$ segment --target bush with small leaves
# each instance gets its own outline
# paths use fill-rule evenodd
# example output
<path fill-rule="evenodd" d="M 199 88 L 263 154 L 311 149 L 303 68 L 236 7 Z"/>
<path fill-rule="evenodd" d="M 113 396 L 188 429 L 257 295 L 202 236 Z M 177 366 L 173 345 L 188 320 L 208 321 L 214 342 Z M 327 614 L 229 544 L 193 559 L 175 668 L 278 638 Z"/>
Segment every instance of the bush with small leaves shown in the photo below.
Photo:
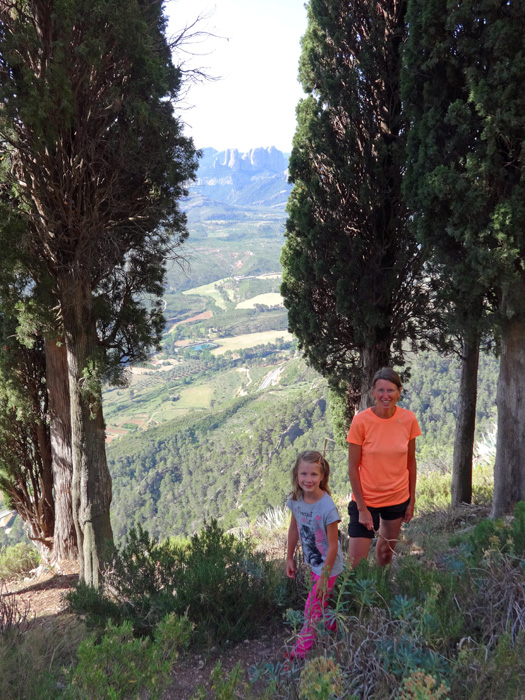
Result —
<path fill-rule="evenodd" d="M 8 579 L 26 573 L 35 568 L 38 564 L 40 559 L 40 555 L 34 546 L 22 542 L 12 546 L 3 547 L 0 551 L 0 579 Z"/>
<path fill-rule="evenodd" d="M 301 673 L 299 689 L 299 697 L 302 700 L 329 700 L 340 697 L 343 692 L 343 673 L 341 667 L 331 658 L 320 656 L 311 659 L 307 661 Z"/>
<path fill-rule="evenodd" d="M 399 700 L 450 700 L 448 696 L 448 688 L 437 680 L 432 676 L 420 670 L 416 670 L 403 680 Z"/>
<path fill-rule="evenodd" d="M 213 521 L 186 544 L 157 543 L 141 528 L 131 530 L 123 547 L 118 549 L 112 566 L 105 571 L 103 591 L 86 590 L 81 586 L 67 596 L 71 609 L 76 613 L 86 615 L 88 622 L 99 624 L 106 618 L 118 623 L 130 619 L 135 635 L 151 635 L 158 621 L 171 612 L 187 616 L 195 625 L 195 639 L 209 643 L 228 640 L 235 641 L 249 634 L 258 620 L 267 620 L 277 610 L 276 595 L 282 575 L 265 558 L 264 554 L 255 552 L 249 540 L 240 540 L 223 530 Z"/>
<path fill-rule="evenodd" d="M 192 625 L 187 619 L 171 615 L 157 625 L 153 638 L 138 639 L 133 637 L 132 624 L 128 621 L 119 626 L 115 626 L 109 623 L 105 634 L 100 641 L 94 633 L 80 645 L 77 652 L 78 664 L 68 672 L 69 687 L 64 697 L 68 700 L 83 700 L 87 698 L 104 698 L 108 700 L 125 700 L 143 697 L 143 693 L 148 693 L 147 697 L 153 700 L 160 696 L 169 679 L 174 661 L 180 650 L 187 648 L 192 632 Z"/>

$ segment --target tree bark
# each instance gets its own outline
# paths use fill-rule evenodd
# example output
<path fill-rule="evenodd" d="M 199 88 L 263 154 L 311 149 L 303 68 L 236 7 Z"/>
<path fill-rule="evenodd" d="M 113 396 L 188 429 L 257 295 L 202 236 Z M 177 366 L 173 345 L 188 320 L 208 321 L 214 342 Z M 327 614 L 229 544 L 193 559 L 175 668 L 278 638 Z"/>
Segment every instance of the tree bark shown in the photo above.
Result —
<path fill-rule="evenodd" d="M 501 305 L 501 314 L 503 319 L 501 341 L 500 370 L 497 390 L 498 430 L 494 476 L 494 491 L 491 517 L 499 517 L 510 511 L 513 505 L 520 500 L 525 500 L 525 320 L 523 310 L 523 301 L 525 297 L 525 283 L 522 281 L 503 294 Z"/>
<path fill-rule="evenodd" d="M 56 523 L 56 506 L 53 495 L 53 484 L 52 463 L 49 432 L 44 424 L 40 423 L 35 426 L 35 444 L 38 448 L 41 460 L 40 480 L 41 496 L 38 505 L 35 500 L 36 512 L 40 515 L 38 532 L 34 532 L 35 538 L 35 543 L 40 553 L 44 560 L 48 560 L 52 549 L 54 549 L 53 536 Z"/>
<path fill-rule="evenodd" d="M 469 339 L 464 337 L 461 358 L 461 372 L 454 446 L 451 491 L 451 502 L 453 506 L 472 502 L 472 466 L 475 426 L 476 422 L 477 385 L 479 361 L 479 338 Z"/>
<path fill-rule="evenodd" d="M 360 351 L 361 364 L 363 370 L 358 407 L 358 411 L 362 411 L 373 404 L 372 397 L 370 391 L 372 387 L 372 383 L 374 376 L 378 370 L 384 367 L 388 367 L 390 362 L 390 354 L 388 350 L 381 349 L 376 346 L 369 348 L 365 348 Z"/>
<path fill-rule="evenodd" d="M 68 361 L 71 414 L 72 455 L 73 459 L 72 505 L 79 550 L 80 579 L 90 586 L 98 588 L 100 581 L 100 571 L 104 561 L 109 557 L 113 544 L 113 537 L 110 519 L 110 509 L 112 490 L 105 450 L 105 428 L 103 419 L 101 389 L 99 380 L 90 369 L 96 365 L 98 348 L 96 326 L 92 311 L 92 292 L 88 283 L 76 280 L 66 280 L 61 285 L 63 318 Z"/>
<path fill-rule="evenodd" d="M 71 442 L 71 423 L 67 352 L 63 339 L 60 344 L 56 340 L 46 340 L 45 346 L 46 364 L 46 381 L 48 392 L 48 408 L 51 437 L 51 449 L 55 505 L 55 521 L 53 558 L 57 561 L 64 560 L 76 560 L 78 556 L 77 536 L 73 518 L 71 493 L 73 472 Z"/>

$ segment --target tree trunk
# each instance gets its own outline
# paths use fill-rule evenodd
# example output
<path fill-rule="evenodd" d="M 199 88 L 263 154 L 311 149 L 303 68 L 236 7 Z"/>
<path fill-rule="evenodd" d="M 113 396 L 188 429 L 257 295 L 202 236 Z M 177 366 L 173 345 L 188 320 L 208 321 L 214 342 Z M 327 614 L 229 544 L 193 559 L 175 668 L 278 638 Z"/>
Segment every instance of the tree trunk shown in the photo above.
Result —
<path fill-rule="evenodd" d="M 105 450 L 105 433 L 100 382 L 92 368 L 96 367 L 98 349 L 96 327 L 92 312 L 92 295 L 89 284 L 74 279 L 69 285 L 67 280 L 61 284 L 62 307 L 69 373 L 73 469 L 72 490 L 72 505 L 79 549 L 80 579 L 89 585 L 98 588 L 100 580 L 99 575 L 102 564 L 110 555 L 113 544 L 113 537 L 110 519 L 111 489 L 111 479 L 107 465 Z"/>
<path fill-rule="evenodd" d="M 67 352 L 64 342 L 58 344 L 56 340 L 46 340 L 45 346 L 46 364 L 46 380 L 49 404 L 48 408 L 51 434 L 51 449 L 54 487 L 55 511 L 54 548 L 53 558 L 57 561 L 78 558 L 77 536 L 73 517 L 71 492 L 73 471 L 71 445 L 71 424 Z"/>
<path fill-rule="evenodd" d="M 465 337 L 463 341 L 461 360 L 461 372 L 454 446 L 451 491 L 451 502 L 453 506 L 472 502 L 472 466 L 475 426 L 476 420 L 477 383 L 479 360 L 479 338 L 469 340 Z"/>
<path fill-rule="evenodd" d="M 390 354 L 388 350 L 382 350 L 376 346 L 369 348 L 365 348 L 360 351 L 361 365 L 363 370 L 358 410 L 360 411 L 365 409 L 373 404 L 373 402 L 370 391 L 372 387 L 372 383 L 374 376 L 379 369 L 389 366 L 390 358 Z"/>
<path fill-rule="evenodd" d="M 35 532 L 35 543 L 44 560 L 49 560 L 50 552 L 54 549 L 53 536 L 56 523 L 56 506 L 54 502 L 52 464 L 49 432 L 44 424 L 40 423 L 35 426 L 35 437 L 34 442 L 38 449 L 41 460 L 40 481 L 41 496 L 38 505 L 35 500 L 36 512 L 40 515 L 38 533 Z"/>
<path fill-rule="evenodd" d="M 494 488 L 492 517 L 499 517 L 508 512 L 517 501 L 525 499 L 525 321 L 523 311 L 523 301 L 525 297 L 525 285 L 522 281 L 503 295 L 501 309 L 504 322 L 502 326 L 500 368 L 497 391 L 498 427 L 496 458 L 494 472 Z"/>

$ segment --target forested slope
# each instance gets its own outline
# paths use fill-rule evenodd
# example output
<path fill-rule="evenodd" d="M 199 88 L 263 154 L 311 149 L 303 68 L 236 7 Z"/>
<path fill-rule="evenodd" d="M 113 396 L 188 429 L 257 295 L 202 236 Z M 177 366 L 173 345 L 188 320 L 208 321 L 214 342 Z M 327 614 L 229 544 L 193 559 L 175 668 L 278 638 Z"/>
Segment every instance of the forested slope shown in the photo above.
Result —
<path fill-rule="evenodd" d="M 332 433 L 327 417 L 327 390 L 323 383 L 302 366 L 302 377 L 297 377 L 297 367 L 291 367 L 279 387 L 231 400 L 214 411 L 194 413 L 176 421 L 170 421 L 150 430 L 126 437 L 110 446 L 109 456 L 114 488 L 113 522 L 117 536 L 122 535 L 134 522 L 144 524 L 156 536 L 187 534 L 200 528 L 204 520 L 214 517 L 221 519 L 226 527 L 234 525 L 240 515 L 255 516 L 272 506 L 282 505 L 289 490 L 289 473 L 298 451 L 310 448 L 322 449 L 326 437 L 331 437 Z M 334 468 L 333 484 L 345 489 L 344 451 L 340 450 L 332 460 Z"/>
<path fill-rule="evenodd" d="M 331 485 L 336 493 L 349 493 L 345 449 L 333 442 L 326 383 L 299 359 L 288 360 L 277 385 L 233 399 L 229 398 L 227 389 L 212 410 L 191 413 L 179 419 L 124 437 L 110 445 L 108 453 L 114 491 L 112 515 L 116 536 L 120 537 L 134 524 L 141 523 L 156 537 L 188 534 L 200 529 L 205 519 L 218 518 L 225 527 L 234 526 L 240 516 L 253 518 L 271 507 L 282 506 L 290 489 L 290 470 L 299 451 L 306 449 L 323 449 L 328 437 L 327 455 L 332 467 Z M 413 357 L 411 378 L 402 404 L 416 412 L 423 434 L 418 440 L 418 457 L 421 470 L 447 469 L 450 465 L 454 433 L 459 367 L 454 357 L 444 358 L 431 353 Z M 493 357 L 484 357 L 481 364 L 478 415 L 478 439 L 493 429 L 496 363 Z M 220 397 L 221 373 L 215 377 L 217 396 Z"/>

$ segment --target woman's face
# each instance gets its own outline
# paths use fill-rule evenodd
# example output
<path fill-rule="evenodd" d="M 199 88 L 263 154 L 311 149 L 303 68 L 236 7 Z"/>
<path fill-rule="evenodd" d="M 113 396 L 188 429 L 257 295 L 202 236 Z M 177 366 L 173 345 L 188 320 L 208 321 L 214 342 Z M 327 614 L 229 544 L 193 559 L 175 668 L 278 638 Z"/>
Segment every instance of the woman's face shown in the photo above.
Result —
<path fill-rule="evenodd" d="M 386 409 L 395 407 L 401 395 L 401 389 L 399 388 L 393 383 L 387 380 L 379 379 L 375 383 L 371 393 L 376 402 L 376 405 Z"/>

